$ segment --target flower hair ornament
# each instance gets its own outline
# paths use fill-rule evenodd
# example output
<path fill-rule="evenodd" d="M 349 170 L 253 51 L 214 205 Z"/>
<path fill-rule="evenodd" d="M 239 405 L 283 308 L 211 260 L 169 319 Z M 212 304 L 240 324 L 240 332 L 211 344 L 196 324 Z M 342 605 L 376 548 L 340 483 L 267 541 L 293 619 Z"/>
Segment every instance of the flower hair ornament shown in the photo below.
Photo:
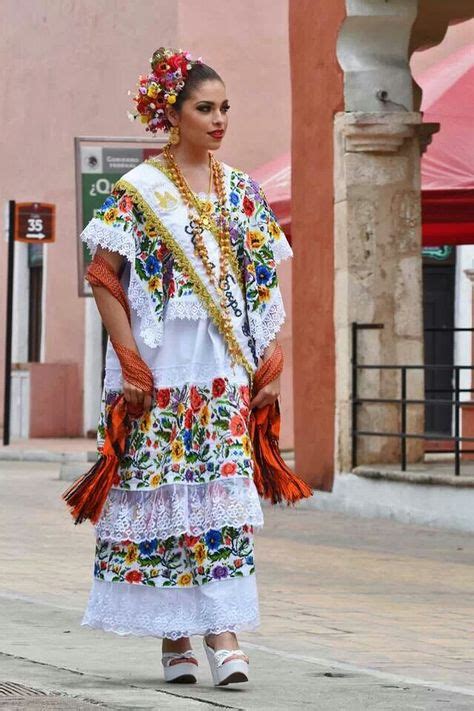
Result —
<path fill-rule="evenodd" d="M 140 117 L 140 121 L 147 126 L 145 130 L 155 133 L 159 130 L 170 131 L 171 125 L 166 116 L 165 109 L 167 105 L 171 106 L 176 103 L 178 95 L 183 89 L 190 70 L 196 64 L 202 64 L 202 58 L 193 61 L 189 52 L 161 47 L 154 52 L 150 62 L 152 71 L 148 74 L 139 76 L 137 86 L 138 90 L 133 100 L 136 105 L 135 111 L 128 113 L 130 119 L 134 120 Z"/>

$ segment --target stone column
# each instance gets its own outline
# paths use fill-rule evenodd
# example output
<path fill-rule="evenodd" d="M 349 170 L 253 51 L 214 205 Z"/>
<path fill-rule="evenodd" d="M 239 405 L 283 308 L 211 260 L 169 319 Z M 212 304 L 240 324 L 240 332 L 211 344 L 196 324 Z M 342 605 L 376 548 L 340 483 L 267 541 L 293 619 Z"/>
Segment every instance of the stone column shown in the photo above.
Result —
<path fill-rule="evenodd" d="M 400 364 L 423 364 L 422 276 L 420 200 L 420 169 L 418 131 L 422 118 L 418 112 L 352 112 L 336 114 L 334 127 L 335 169 L 335 274 L 334 307 L 336 343 L 336 472 L 351 469 L 351 322 L 384 324 L 383 330 L 361 332 L 359 340 L 359 362 L 379 365 Z M 395 370 L 359 372 L 359 395 L 374 398 L 400 398 L 400 373 Z M 392 432 L 400 431 L 400 407 L 396 405 L 368 404 L 359 407 L 359 429 Z M 359 442 L 359 463 L 400 461 L 400 441 L 394 438 L 360 437 Z M 408 398 L 415 399 L 423 398 L 424 380 L 422 370 L 408 374 Z M 422 405 L 408 407 L 408 432 L 422 432 L 424 424 Z M 420 459 L 424 443 L 411 440 L 408 447 L 409 460 Z"/>

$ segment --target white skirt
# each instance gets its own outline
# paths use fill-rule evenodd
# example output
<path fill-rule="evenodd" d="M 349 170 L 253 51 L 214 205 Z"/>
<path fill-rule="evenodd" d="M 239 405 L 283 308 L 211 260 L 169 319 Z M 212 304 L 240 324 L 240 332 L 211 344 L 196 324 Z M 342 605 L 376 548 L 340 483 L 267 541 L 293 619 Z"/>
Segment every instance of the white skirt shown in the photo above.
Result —
<path fill-rule="evenodd" d="M 251 631 L 256 629 L 260 623 L 256 575 L 213 582 L 188 588 L 153 588 L 141 585 L 111 582 L 94 579 L 87 608 L 81 624 L 123 635 L 152 636 L 173 639 L 195 635 L 217 634 L 226 631 Z"/>

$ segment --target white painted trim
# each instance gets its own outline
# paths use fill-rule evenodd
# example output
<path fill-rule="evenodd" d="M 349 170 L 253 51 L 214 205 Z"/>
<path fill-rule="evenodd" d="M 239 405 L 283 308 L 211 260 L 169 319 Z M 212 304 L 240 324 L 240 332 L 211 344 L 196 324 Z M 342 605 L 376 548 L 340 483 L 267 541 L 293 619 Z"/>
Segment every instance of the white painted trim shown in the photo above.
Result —
<path fill-rule="evenodd" d="M 13 307 L 12 340 L 12 363 L 26 363 L 28 360 L 29 294 L 28 244 L 15 241 L 14 270 Z"/>
<path fill-rule="evenodd" d="M 29 436 L 30 418 L 30 374 L 29 370 L 13 370 L 11 380 L 11 403 L 10 426 L 10 434 L 13 439 L 21 438 L 26 440 Z"/>
<path fill-rule="evenodd" d="M 84 433 L 97 427 L 100 406 L 102 383 L 102 322 L 93 298 L 85 298 L 85 307 L 84 311 L 85 327 L 84 366 L 84 379 L 83 383 L 84 399 L 83 413 Z"/>
<path fill-rule="evenodd" d="M 474 245 L 464 245 L 456 248 L 455 294 L 454 299 L 454 326 L 461 328 L 472 327 L 472 298 L 473 284 L 464 272 L 468 269 L 474 268 Z M 468 332 L 455 333 L 454 342 L 454 364 L 459 365 L 472 365 L 472 335 Z M 460 380 L 461 388 L 471 388 L 471 371 L 461 371 Z M 467 400 L 472 399 L 469 393 L 461 393 L 461 400 Z"/>
<path fill-rule="evenodd" d="M 41 311 L 42 315 L 41 332 L 40 357 L 40 362 L 46 362 L 46 335 L 47 321 L 46 317 L 47 299 L 47 283 L 48 261 L 48 244 L 43 244 L 43 259 L 42 282 L 42 300 Z"/>

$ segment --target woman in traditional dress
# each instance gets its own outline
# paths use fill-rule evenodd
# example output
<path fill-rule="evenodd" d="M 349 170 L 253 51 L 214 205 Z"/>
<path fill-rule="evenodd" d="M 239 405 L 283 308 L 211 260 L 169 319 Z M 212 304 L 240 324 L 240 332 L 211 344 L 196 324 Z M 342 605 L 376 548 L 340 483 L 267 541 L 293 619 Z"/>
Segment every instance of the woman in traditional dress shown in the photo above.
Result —
<path fill-rule="evenodd" d="M 275 265 L 293 254 L 260 188 L 247 174 L 217 161 L 212 153 L 220 147 L 227 128 L 229 104 L 222 78 L 200 60 L 193 61 L 188 53 L 161 48 L 152 57 L 150 74 L 140 77 L 135 110 L 148 130 L 170 131 L 170 141 L 162 152 L 125 174 L 81 236 L 94 256 L 103 260 L 120 279 L 128 304 L 122 304 L 103 286 L 93 286 L 94 296 L 110 339 L 107 350 L 103 403 L 98 431 L 99 453 L 103 448 L 109 410 L 122 392 L 131 412 L 130 429 L 116 479 L 108 495 L 96 528 L 97 541 L 93 584 L 83 624 L 121 634 L 161 636 L 165 680 L 195 682 L 197 661 L 190 644 L 191 635 L 202 635 L 215 685 L 248 680 L 248 658 L 239 648 L 236 632 L 255 629 L 259 623 L 253 533 L 264 521 L 253 476 L 252 445 L 248 429 L 250 411 L 274 402 L 280 393 L 278 377 L 251 397 L 251 377 L 277 346 L 276 336 L 285 316 Z M 153 377 L 152 393 L 131 383 L 124 375 L 121 350 L 116 343 L 143 360 Z"/>

